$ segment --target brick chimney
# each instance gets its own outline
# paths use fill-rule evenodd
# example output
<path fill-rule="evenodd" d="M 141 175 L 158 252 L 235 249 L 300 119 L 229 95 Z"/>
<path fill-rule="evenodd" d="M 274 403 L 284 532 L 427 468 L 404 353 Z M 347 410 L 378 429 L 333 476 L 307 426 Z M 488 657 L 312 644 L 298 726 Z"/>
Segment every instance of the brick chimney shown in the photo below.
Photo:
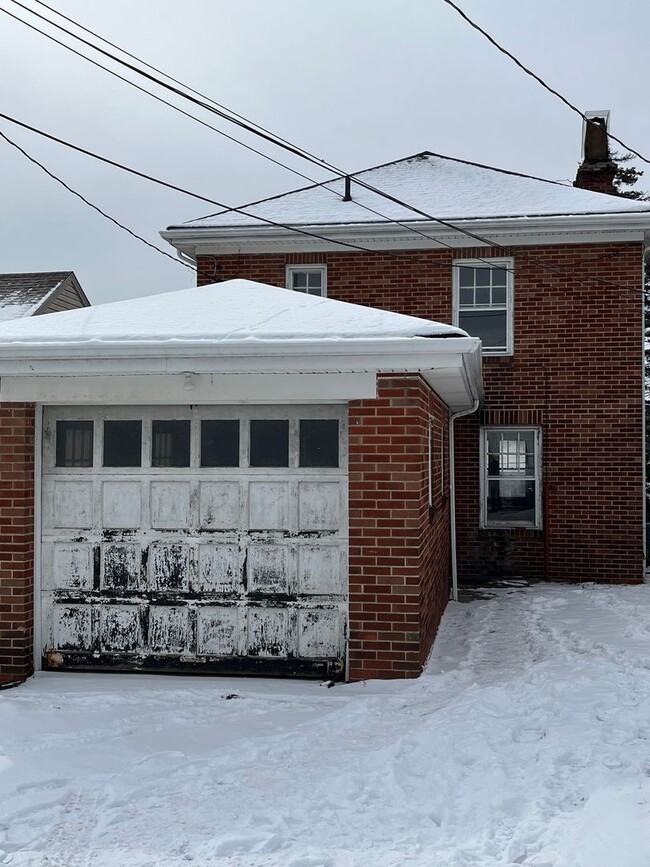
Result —
<path fill-rule="evenodd" d="M 614 185 L 614 179 L 617 167 L 610 154 L 607 132 L 608 131 L 610 111 L 586 111 L 588 121 L 583 121 L 583 160 L 578 170 L 573 186 L 612 195 L 617 195 Z"/>

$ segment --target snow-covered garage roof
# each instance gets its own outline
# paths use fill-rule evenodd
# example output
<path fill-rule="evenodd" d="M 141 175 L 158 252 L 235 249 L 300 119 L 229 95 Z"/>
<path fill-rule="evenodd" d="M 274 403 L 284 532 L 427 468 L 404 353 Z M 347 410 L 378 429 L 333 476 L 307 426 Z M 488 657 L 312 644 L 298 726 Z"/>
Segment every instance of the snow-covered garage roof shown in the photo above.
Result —
<path fill-rule="evenodd" d="M 1 399 L 21 399 L 12 394 L 26 394 L 25 387 L 14 392 L 5 377 L 118 375 L 143 374 L 267 374 L 421 372 L 453 408 L 469 406 L 482 394 L 480 341 L 455 327 L 432 321 L 320 297 L 245 280 L 233 280 L 217 284 L 117 302 L 30 319 L 0 324 L 0 355 Z"/>

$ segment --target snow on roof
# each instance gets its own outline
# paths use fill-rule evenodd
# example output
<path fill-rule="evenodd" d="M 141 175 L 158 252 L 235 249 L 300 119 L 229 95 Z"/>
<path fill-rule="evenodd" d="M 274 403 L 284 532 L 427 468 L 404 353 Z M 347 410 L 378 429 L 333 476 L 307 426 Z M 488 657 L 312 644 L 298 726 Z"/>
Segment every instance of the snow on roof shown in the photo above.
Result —
<path fill-rule="evenodd" d="M 178 225 L 169 226 L 169 230 L 236 227 L 264 225 L 257 217 L 289 225 L 335 225 L 423 220 L 428 219 L 353 182 L 357 178 L 437 218 L 452 221 L 475 219 L 650 212 L 650 203 L 583 190 L 563 183 L 526 177 L 506 171 L 425 152 L 408 158 L 352 174 L 351 201 L 342 201 L 344 179 L 338 179 L 270 198 L 244 208 L 252 217 L 229 211 L 224 211 Z M 374 209 L 378 214 L 366 210 L 362 205 Z"/>
<path fill-rule="evenodd" d="M 73 272 L 51 272 L 0 274 L 0 322 L 31 316 L 44 304 Z"/>
<path fill-rule="evenodd" d="M 51 314 L 46 316 L 0 324 L 0 348 L 18 344 L 43 345 L 75 345 L 93 343 L 145 344 L 171 342 L 176 344 L 252 340 L 260 341 L 370 339 L 467 336 L 464 331 L 442 323 L 296 292 L 291 290 L 240 279 L 195 288 Z"/>

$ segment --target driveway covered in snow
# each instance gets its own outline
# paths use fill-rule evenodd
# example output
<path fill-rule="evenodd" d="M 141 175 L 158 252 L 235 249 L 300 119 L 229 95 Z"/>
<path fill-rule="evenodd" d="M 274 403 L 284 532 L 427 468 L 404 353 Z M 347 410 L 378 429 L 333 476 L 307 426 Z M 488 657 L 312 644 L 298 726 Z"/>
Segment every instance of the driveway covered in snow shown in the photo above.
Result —
<path fill-rule="evenodd" d="M 521 864 L 533 867 L 646 867 L 650 862 L 650 588 L 544 587 L 500 590 L 495 598 L 449 606 L 427 671 L 418 681 L 325 686 L 310 682 L 114 675 L 40 674 L 23 687 L 0 693 L 0 864 L 64 867 L 180 867 L 188 864 L 257 867 L 485 867 Z"/>

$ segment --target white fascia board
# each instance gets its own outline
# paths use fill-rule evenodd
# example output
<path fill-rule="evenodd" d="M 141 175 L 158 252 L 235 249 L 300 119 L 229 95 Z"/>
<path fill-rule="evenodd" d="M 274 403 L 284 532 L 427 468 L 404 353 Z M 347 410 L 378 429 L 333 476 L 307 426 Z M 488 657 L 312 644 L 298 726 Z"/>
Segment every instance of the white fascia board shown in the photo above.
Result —
<path fill-rule="evenodd" d="M 159 234 L 178 250 L 194 258 L 200 255 L 227 255 L 239 253 L 263 253 L 351 251 L 335 242 L 339 240 L 376 250 L 401 249 L 435 249 L 449 245 L 459 248 L 481 245 L 466 232 L 503 244 L 529 245 L 563 243 L 590 243 L 643 241 L 646 237 L 650 238 L 650 211 L 637 213 L 526 217 L 452 221 L 453 227 L 442 225 L 435 221 L 422 220 L 405 222 L 401 226 L 394 223 L 326 225 L 310 225 L 299 227 L 322 237 L 314 238 L 286 229 L 261 225 L 241 227 L 170 229 Z"/>
<path fill-rule="evenodd" d="M 71 376 L 3 376 L 0 380 L 0 402 L 31 402 L 45 404 L 121 405 L 148 404 L 217 404 L 321 403 L 342 402 L 376 397 L 376 373 L 355 374 L 168 374 L 121 375 L 109 374 Z"/>

